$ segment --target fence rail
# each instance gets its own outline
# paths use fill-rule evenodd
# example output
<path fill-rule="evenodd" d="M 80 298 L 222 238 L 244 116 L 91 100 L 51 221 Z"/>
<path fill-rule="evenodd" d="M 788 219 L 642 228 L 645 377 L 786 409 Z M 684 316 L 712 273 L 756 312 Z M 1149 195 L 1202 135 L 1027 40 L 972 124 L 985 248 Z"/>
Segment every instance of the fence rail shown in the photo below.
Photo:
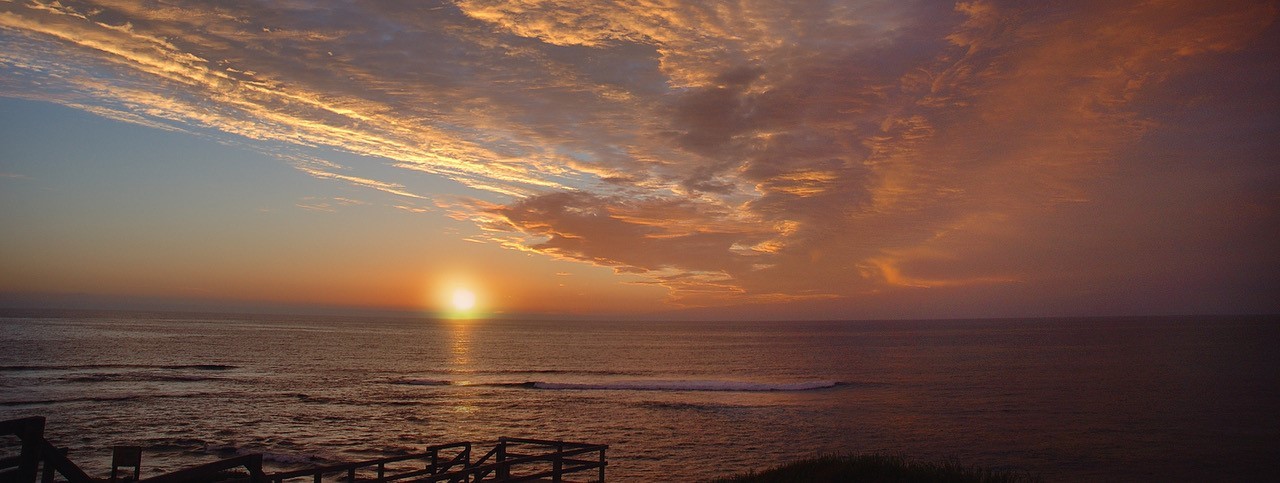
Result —
<path fill-rule="evenodd" d="M 34 483 L 38 476 L 43 483 L 52 483 L 59 474 L 69 483 L 93 483 L 97 482 L 67 458 L 67 449 L 57 448 L 42 437 L 45 424 L 45 417 L 29 417 L 0 422 L 0 435 L 10 435 L 17 436 L 21 442 L 21 453 L 14 457 L 7 457 L 0 461 L 0 481 L 12 481 L 16 483 Z"/>
<path fill-rule="evenodd" d="M 472 442 L 461 442 L 430 446 L 418 453 L 271 473 L 263 471 L 261 454 L 244 455 L 204 464 L 141 480 L 137 483 L 188 483 L 207 482 L 225 478 L 227 470 L 246 470 L 249 476 L 239 479 L 250 483 L 282 483 L 307 478 L 313 483 L 322 483 L 326 480 L 353 483 L 490 483 L 509 483 L 529 481 L 564 482 L 566 476 L 595 477 L 592 481 L 605 482 L 607 445 L 537 439 L 501 437 L 481 458 L 472 460 Z M 0 458 L 0 483 L 35 483 L 38 477 L 44 483 L 54 483 L 58 474 L 68 483 L 91 483 L 114 482 L 116 472 L 113 467 L 111 479 L 92 478 L 68 458 L 66 449 L 56 447 L 43 438 L 44 417 L 31 417 L 0 422 L 0 435 L 17 435 L 22 442 L 21 455 Z M 135 454 L 136 464 L 140 466 L 140 456 Z"/>
<path fill-rule="evenodd" d="M 471 442 L 460 442 L 428 447 L 425 452 L 349 463 L 345 463 L 276 473 L 267 476 L 268 480 L 275 483 L 282 483 L 286 480 L 304 477 L 309 477 L 315 482 L 322 482 L 324 475 L 339 474 L 345 475 L 347 481 L 366 481 L 389 482 L 403 479 L 418 478 L 412 481 L 420 481 L 433 475 L 450 472 L 455 467 L 466 467 L 470 462 Z M 418 460 L 423 463 L 424 468 L 388 474 L 390 464 Z M 358 475 L 363 471 L 376 471 L 376 478 L 358 479 Z M 456 454 L 448 456 L 449 450 L 457 450 Z"/>

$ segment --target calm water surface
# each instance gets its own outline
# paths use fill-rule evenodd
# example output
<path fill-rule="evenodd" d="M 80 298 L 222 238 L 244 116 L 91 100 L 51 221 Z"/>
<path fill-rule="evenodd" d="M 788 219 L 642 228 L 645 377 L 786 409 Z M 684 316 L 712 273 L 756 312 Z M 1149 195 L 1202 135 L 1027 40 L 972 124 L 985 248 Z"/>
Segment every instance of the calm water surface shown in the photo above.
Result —
<path fill-rule="evenodd" d="M 614 481 L 698 481 L 830 452 L 878 452 L 1032 472 L 1052 481 L 1250 481 L 1280 474 L 1280 320 L 1274 317 L 1141 318 L 884 322 L 661 322 L 441 321 L 398 319 L 115 313 L 9 313 L 0 322 L 0 419 L 42 414 L 49 419 L 47 436 L 93 474 L 109 470 L 111 444 L 144 445 L 144 471 L 156 473 L 241 453 L 263 452 L 274 467 L 369 458 L 458 440 L 491 441 L 502 435 L 575 440 L 610 444 L 608 476 Z"/>

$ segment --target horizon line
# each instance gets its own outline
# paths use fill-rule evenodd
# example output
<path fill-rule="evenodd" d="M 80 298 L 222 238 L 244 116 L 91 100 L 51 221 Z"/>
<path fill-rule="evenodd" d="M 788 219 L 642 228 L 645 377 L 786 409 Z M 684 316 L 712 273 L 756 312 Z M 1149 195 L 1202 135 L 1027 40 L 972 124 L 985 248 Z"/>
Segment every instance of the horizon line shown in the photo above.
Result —
<path fill-rule="evenodd" d="M 847 317 L 787 317 L 779 316 L 743 317 L 711 316 L 687 313 L 702 308 L 686 308 L 644 313 L 601 313 L 579 314 L 572 313 L 512 312 L 483 313 L 468 317 L 451 316 L 445 312 L 402 307 L 339 305 L 298 302 L 241 301 L 77 294 L 36 294 L 0 293 L 0 315 L 8 316 L 14 312 L 96 312 L 205 315 L 243 315 L 420 319 L 438 321 L 455 320 L 462 321 L 469 320 L 546 321 L 550 320 L 616 322 L 640 321 L 659 322 L 874 322 L 1004 320 L 1103 319 L 1132 318 L 1243 317 L 1279 317 L 1280 313 L 1221 313 L 1217 312 L 1177 313 L 1042 314 L 921 317 L 860 317 L 852 314 Z"/>

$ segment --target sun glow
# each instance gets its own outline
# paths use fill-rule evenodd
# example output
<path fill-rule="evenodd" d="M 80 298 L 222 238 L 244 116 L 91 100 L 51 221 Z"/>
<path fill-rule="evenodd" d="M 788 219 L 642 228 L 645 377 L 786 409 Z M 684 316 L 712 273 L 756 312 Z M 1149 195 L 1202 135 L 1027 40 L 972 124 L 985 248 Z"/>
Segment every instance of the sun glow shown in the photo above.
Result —
<path fill-rule="evenodd" d="M 423 294 L 428 296 L 424 301 L 424 308 L 434 316 L 452 320 L 471 320 L 482 317 L 493 309 L 491 305 L 492 300 L 485 295 L 491 292 L 486 284 L 472 275 L 461 270 L 455 271 L 443 271 L 435 275 L 435 280 L 429 284 Z"/>
<path fill-rule="evenodd" d="M 457 289 L 452 292 L 451 301 L 452 307 L 456 310 L 462 312 L 468 311 L 475 307 L 476 303 L 476 297 L 475 293 L 467 289 Z"/>

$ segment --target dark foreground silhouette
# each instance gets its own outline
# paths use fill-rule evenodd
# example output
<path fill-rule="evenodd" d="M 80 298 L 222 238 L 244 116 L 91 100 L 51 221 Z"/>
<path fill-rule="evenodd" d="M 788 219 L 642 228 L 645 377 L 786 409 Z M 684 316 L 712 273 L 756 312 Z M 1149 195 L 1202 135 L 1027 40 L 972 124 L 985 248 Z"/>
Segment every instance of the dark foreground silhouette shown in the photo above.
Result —
<path fill-rule="evenodd" d="M 1024 474 L 965 466 L 953 462 L 943 463 L 914 462 L 900 457 L 873 454 L 869 455 L 833 455 L 799 461 L 761 472 L 716 480 L 711 483 L 825 483 L 848 482 L 904 483 L 1025 483 L 1040 482 L 1039 478 Z"/>
<path fill-rule="evenodd" d="M 218 481 L 234 481 L 248 483 L 280 483 L 304 480 L 320 483 L 326 480 L 353 483 L 389 483 L 395 481 L 422 483 L 448 482 L 452 483 L 538 481 L 566 481 L 566 475 L 605 482 L 606 455 L 607 445 L 518 438 L 499 438 L 492 449 L 477 458 L 473 457 L 471 442 L 462 442 L 431 446 L 418 453 L 272 473 L 263 470 L 263 454 L 246 454 L 139 480 L 142 463 L 141 447 L 119 446 L 113 448 L 111 476 L 107 479 L 92 477 L 68 457 L 68 450 L 56 446 L 44 438 L 45 417 L 29 417 L 0 422 L 0 435 L 16 435 L 21 442 L 21 453 L 17 455 L 0 455 L 0 483 L 53 483 L 58 476 L 67 483 L 94 483 L 128 481 L 143 483 L 204 483 Z"/>

